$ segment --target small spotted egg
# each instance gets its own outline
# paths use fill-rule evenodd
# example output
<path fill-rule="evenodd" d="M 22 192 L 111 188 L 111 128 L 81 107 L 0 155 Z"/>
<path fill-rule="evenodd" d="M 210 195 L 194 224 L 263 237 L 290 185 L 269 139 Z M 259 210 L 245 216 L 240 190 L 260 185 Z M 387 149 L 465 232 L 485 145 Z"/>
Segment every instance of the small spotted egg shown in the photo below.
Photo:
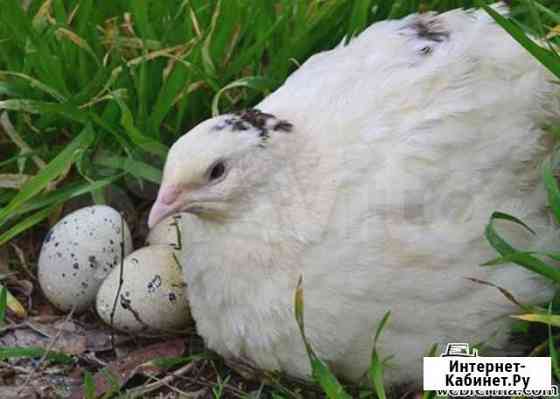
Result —
<path fill-rule="evenodd" d="M 105 277 L 117 266 L 121 263 L 122 255 L 127 256 L 132 250 L 132 241 L 129 229 L 127 225 L 116 210 L 110 207 L 101 205 L 82 208 L 69 214 L 62 219 L 49 231 L 44 239 L 38 263 L 38 276 L 40 285 L 44 293 L 51 303 L 61 310 L 68 311 L 75 307 L 76 312 L 84 311 L 92 304 L 98 289 Z"/>
<path fill-rule="evenodd" d="M 176 332 L 184 328 L 190 320 L 190 313 L 186 293 L 186 284 L 184 283 L 182 269 L 177 261 L 172 248 L 166 245 L 155 245 L 141 248 L 124 259 L 122 272 L 119 266 L 112 271 L 102 284 L 97 294 L 96 305 L 97 312 L 104 322 L 119 330 L 138 333 L 171 332 Z M 119 289 L 119 283 L 122 277 L 122 284 Z"/>
<path fill-rule="evenodd" d="M 182 249 L 183 237 L 183 223 L 181 223 L 184 214 L 178 213 L 166 218 L 153 227 L 150 231 L 147 237 L 146 242 L 147 245 L 168 245 L 177 250 Z"/>

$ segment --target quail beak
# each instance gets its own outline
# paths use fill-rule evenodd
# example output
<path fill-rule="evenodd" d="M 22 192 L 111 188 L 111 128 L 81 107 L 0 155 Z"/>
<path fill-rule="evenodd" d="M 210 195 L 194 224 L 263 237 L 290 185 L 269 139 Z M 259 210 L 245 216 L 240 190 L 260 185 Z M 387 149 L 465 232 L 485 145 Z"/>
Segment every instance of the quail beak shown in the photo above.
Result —
<path fill-rule="evenodd" d="M 151 230 L 155 225 L 168 216 L 181 211 L 181 204 L 180 197 L 181 191 L 176 185 L 171 185 L 167 186 L 162 186 L 159 191 L 157 198 L 151 209 L 148 220 L 148 225 Z"/>

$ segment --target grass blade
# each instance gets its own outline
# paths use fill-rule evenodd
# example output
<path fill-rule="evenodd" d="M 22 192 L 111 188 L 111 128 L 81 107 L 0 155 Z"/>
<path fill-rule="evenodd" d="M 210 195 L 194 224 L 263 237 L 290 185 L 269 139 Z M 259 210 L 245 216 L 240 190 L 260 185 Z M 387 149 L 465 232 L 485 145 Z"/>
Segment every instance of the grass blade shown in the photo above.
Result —
<path fill-rule="evenodd" d="M 56 205 L 43 209 L 20 221 L 5 232 L 0 235 L 0 246 L 5 244 L 18 235 L 46 219 L 51 213 L 57 205 Z"/>
<path fill-rule="evenodd" d="M 10 99 L 6 100 L 0 101 L 0 110 L 7 110 L 31 113 L 44 115 L 57 114 L 70 120 L 85 124 L 89 121 L 87 112 L 79 109 L 66 103 L 63 104 L 32 100 L 22 99 Z"/>
<path fill-rule="evenodd" d="M 64 364 L 73 364 L 74 362 L 73 358 L 65 353 L 59 352 L 50 351 L 47 353 L 46 349 L 38 347 L 0 347 L 0 360 L 6 360 L 14 358 L 40 358 L 46 354 L 46 359 L 55 363 Z"/>
<path fill-rule="evenodd" d="M 96 399 L 97 395 L 96 394 L 96 388 L 94 380 L 92 375 L 90 372 L 86 370 L 84 374 L 83 388 L 84 398 L 87 399 Z"/>
<path fill-rule="evenodd" d="M 135 21 L 135 26 L 139 31 L 142 38 L 146 40 L 149 39 L 156 39 L 155 33 L 150 23 L 149 12 L 148 7 L 150 6 L 149 1 L 145 0 L 131 0 L 130 2 L 131 10 L 133 14 Z"/>
<path fill-rule="evenodd" d="M 0 284 L 0 326 L 4 326 L 6 317 L 7 301 L 7 289 Z"/>
<path fill-rule="evenodd" d="M 552 368 L 555 376 L 557 380 L 560 380 L 560 374 L 559 357 L 555 342 L 554 336 L 552 332 L 552 325 L 548 323 L 548 343 L 549 353 L 551 357 Z M 553 302 L 549 303 L 548 312 L 549 315 L 552 315 L 552 303 Z"/>
<path fill-rule="evenodd" d="M 373 0 L 354 0 L 353 5 L 348 31 L 349 31 L 349 37 L 352 37 L 359 33 L 365 29 L 368 23 L 368 18 L 371 10 L 373 6 Z"/>
<path fill-rule="evenodd" d="M 19 302 L 17 298 L 12 295 L 10 291 L 1 284 L 0 285 L 0 289 L 2 289 L 5 291 L 6 299 L 4 310 L 4 312 L 6 308 L 11 310 L 14 314 L 20 318 L 24 318 L 27 317 L 27 312 L 23 305 Z M 0 320 L 4 320 L 1 317 Z"/>
<path fill-rule="evenodd" d="M 343 387 L 329 369 L 327 365 L 316 355 L 312 347 L 305 334 L 304 321 L 304 312 L 303 281 L 302 277 L 300 277 L 295 291 L 294 300 L 295 317 L 310 361 L 313 377 L 323 390 L 329 399 L 351 399 L 351 396 L 345 391 Z"/>
<path fill-rule="evenodd" d="M 47 206 L 61 204 L 70 199 L 95 191 L 99 190 L 114 182 L 123 175 L 117 175 L 117 176 L 90 183 L 81 183 L 69 184 L 57 190 L 39 195 L 25 204 L 15 212 L 18 215 L 39 209 Z"/>
<path fill-rule="evenodd" d="M 546 324 L 553 327 L 560 327 L 560 315 L 546 314 L 525 314 L 521 315 L 517 315 L 511 316 L 513 318 L 530 322 Z"/>
<path fill-rule="evenodd" d="M 13 198 L 11 202 L 0 211 L 0 225 L 2 225 L 12 213 L 13 213 L 27 201 L 46 188 L 49 183 L 55 179 L 68 168 L 70 167 L 75 160 L 78 153 L 84 150 L 92 144 L 94 137 L 94 133 L 89 125 L 63 150 L 36 175 L 27 181 L 21 189 L 19 193 Z"/>
<path fill-rule="evenodd" d="M 547 189 L 549 205 L 551 207 L 554 216 L 557 223 L 560 223 L 560 190 L 556 178 L 554 177 L 551 165 L 551 160 L 549 159 L 543 163 L 543 178 L 546 189 Z"/>
<path fill-rule="evenodd" d="M 219 101 L 222 95 L 228 90 L 235 88 L 245 87 L 254 89 L 264 93 L 266 93 L 274 87 L 274 84 L 268 79 L 261 77 L 256 76 L 252 76 L 239 79 L 225 86 L 217 92 L 212 101 L 212 115 L 216 116 L 220 114 L 219 106 Z"/>
<path fill-rule="evenodd" d="M 162 171 L 141 161 L 135 160 L 131 158 L 127 158 L 115 156 L 102 156 L 95 159 L 94 163 L 99 165 L 121 170 L 125 171 L 138 178 L 146 180 L 157 184 L 161 184 L 162 175 Z"/>
<path fill-rule="evenodd" d="M 499 212 L 494 212 L 491 217 L 489 222 L 485 230 L 485 236 L 487 240 L 494 249 L 504 257 L 507 257 L 517 264 L 524 267 L 529 270 L 542 275 L 560 284 L 560 270 L 546 263 L 525 251 L 519 251 L 513 247 L 498 234 L 494 226 L 494 220 L 504 220 L 513 222 L 522 226 L 532 233 L 535 232 L 520 220 L 510 215 Z"/>
<path fill-rule="evenodd" d="M 389 320 L 390 316 L 390 311 L 386 312 L 378 326 L 374 338 L 373 343 L 373 347 L 371 357 L 371 361 L 368 373 L 370 380 L 376 394 L 379 399 L 386 399 L 386 395 L 383 381 L 384 367 L 377 350 L 377 343 L 383 329 Z"/>
<path fill-rule="evenodd" d="M 506 18 L 489 6 L 485 4 L 481 5 L 489 15 L 501 26 L 522 46 L 543 65 L 553 73 L 556 77 L 560 78 L 560 66 L 559 57 L 552 52 L 543 48 L 538 44 L 527 36 L 514 22 Z"/>
<path fill-rule="evenodd" d="M 136 145 L 145 151 L 159 156 L 165 158 L 168 151 L 168 147 L 161 143 L 141 133 L 134 123 L 134 118 L 132 113 L 126 104 L 119 98 L 115 96 L 115 100 L 118 104 L 121 110 L 121 125 L 124 127 L 130 138 Z"/>
<path fill-rule="evenodd" d="M 0 71 L 0 78 L 4 76 L 10 76 L 17 77 L 24 80 L 28 81 L 31 87 L 39 90 L 49 95 L 55 99 L 60 102 L 64 102 L 68 99 L 64 96 L 55 89 L 28 75 L 21 73 L 10 71 Z"/>
<path fill-rule="evenodd" d="M 192 362 L 197 361 L 204 359 L 210 359 L 209 355 L 203 354 L 196 355 L 173 357 L 165 357 L 155 358 L 146 364 L 152 366 L 162 369 L 168 369 L 183 366 Z"/>

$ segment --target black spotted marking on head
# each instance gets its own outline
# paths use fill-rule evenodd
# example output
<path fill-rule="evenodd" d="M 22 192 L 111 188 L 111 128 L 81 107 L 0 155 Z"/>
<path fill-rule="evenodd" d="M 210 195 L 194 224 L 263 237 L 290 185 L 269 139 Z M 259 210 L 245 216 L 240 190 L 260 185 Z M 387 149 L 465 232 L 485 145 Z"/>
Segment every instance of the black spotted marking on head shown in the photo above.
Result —
<path fill-rule="evenodd" d="M 429 55 L 433 52 L 433 48 L 430 46 L 426 46 L 420 49 L 420 53 L 423 55 Z"/>
<path fill-rule="evenodd" d="M 236 112 L 230 117 L 226 119 L 221 123 L 213 127 L 213 130 L 222 130 L 228 127 L 234 132 L 246 131 L 252 128 L 257 129 L 260 138 L 265 142 L 270 136 L 270 132 L 278 131 L 283 132 L 291 132 L 293 128 L 293 124 L 285 120 L 281 120 L 271 114 L 263 112 L 257 109 L 250 109 L 244 111 Z"/>
<path fill-rule="evenodd" d="M 290 123 L 284 120 L 280 120 L 273 126 L 273 130 L 276 131 L 290 132 L 292 131 L 293 125 Z"/>
<path fill-rule="evenodd" d="M 258 129 L 265 129 L 267 124 L 268 120 L 275 118 L 274 115 L 262 112 L 257 109 L 250 109 L 236 113 L 242 120 L 248 123 L 252 126 Z"/>
<path fill-rule="evenodd" d="M 408 27 L 413 29 L 416 36 L 420 39 L 426 40 L 438 43 L 448 40 L 450 36 L 450 32 L 446 29 L 440 19 L 436 18 L 424 18 L 420 16 L 410 25 Z"/>
<path fill-rule="evenodd" d="M 53 235 L 53 231 L 51 228 L 47 233 L 45 237 L 44 242 L 47 243 L 51 241 L 53 239 L 54 239 Z"/>

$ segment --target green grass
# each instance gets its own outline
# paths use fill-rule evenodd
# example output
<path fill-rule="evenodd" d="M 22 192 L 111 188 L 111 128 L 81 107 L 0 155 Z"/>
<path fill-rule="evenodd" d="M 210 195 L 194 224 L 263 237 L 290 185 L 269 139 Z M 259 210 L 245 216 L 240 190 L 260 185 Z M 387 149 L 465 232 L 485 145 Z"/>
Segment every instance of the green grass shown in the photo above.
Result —
<path fill-rule="evenodd" d="M 7 291 L 4 287 L 0 285 L 0 327 L 4 326 L 5 322 L 6 313 L 7 305 Z"/>
<path fill-rule="evenodd" d="M 249 107 L 283 83 L 286 77 L 310 56 L 360 32 L 373 22 L 389 18 L 398 18 L 419 10 L 442 10 L 479 4 L 469 0 L 291 0 L 263 1 L 239 0 L 120 0 L 101 2 L 90 0 L 3 0 L 0 9 L 0 178 L 0 246 L 44 223 L 68 201 L 87 194 L 98 204 L 106 201 L 107 189 L 117 186 L 127 192 L 131 179 L 158 184 L 167 149 L 177 138 L 199 122 L 214 114 Z M 560 22 L 560 6 L 556 0 L 540 1 L 524 0 L 514 2 L 514 23 L 493 13 L 493 17 L 532 54 L 560 78 L 560 58 L 554 51 L 538 48 L 523 32 L 541 36 Z M 498 218 L 520 223 L 502 214 L 494 214 L 485 234 L 501 256 L 485 266 L 513 262 L 560 283 L 559 271 L 545 259 L 560 260 L 560 254 L 537 254 L 514 248 L 500 237 L 492 222 Z M 331 398 L 348 397 L 344 388 L 308 346 L 316 379 Z M 544 166 L 543 175 L 555 219 L 560 220 L 560 190 L 552 172 L 557 165 L 553 160 Z M 378 353 L 373 351 L 370 374 L 377 397 L 385 397 L 382 381 L 383 366 Z M 559 317 L 543 309 L 533 320 L 553 325 Z M 11 296 L 0 288 L 0 326 Z M 13 175 L 30 176 L 16 189 L 6 187 Z M 86 374 L 86 397 L 91 397 L 93 380 Z M 225 378 L 213 389 L 216 397 L 222 396 Z M 555 347 L 551 337 L 550 349 L 556 360 Z M 25 10 L 20 6 L 29 3 Z"/>

